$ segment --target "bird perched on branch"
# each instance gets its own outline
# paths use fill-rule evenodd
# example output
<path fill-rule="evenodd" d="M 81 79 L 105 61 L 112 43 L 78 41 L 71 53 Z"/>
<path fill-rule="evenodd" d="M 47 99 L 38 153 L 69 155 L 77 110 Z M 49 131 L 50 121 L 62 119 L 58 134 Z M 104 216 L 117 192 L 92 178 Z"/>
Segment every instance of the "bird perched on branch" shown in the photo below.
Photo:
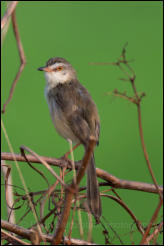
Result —
<path fill-rule="evenodd" d="M 46 83 L 45 94 L 53 123 L 58 133 L 64 138 L 77 144 L 82 144 L 86 150 L 89 143 L 89 137 L 94 137 L 98 145 L 99 138 L 100 126 L 98 111 L 95 104 L 87 90 L 81 85 L 77 78 L 77 75 L 75 70 L 69 62 L 63 58 L 56 57 L 48 60 L 45 66 L 37 69 L 40 71 L 44 71 L 45 73 Z M 89 208 L 91 212 L 94 216 L 97 223 L 99 223 L 101 214 L 101 203 L 97 178 L 94 157 L 94 153 L 91 158 L 90 162 L 87 167 L 87 199 Z"/>

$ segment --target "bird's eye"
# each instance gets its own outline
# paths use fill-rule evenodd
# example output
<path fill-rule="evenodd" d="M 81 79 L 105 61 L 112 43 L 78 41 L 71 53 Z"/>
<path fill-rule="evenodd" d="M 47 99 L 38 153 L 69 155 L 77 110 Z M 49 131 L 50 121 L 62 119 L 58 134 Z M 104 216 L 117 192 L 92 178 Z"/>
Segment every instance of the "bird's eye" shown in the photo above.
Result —
<path fill-rule="evenodd" d="M 60 66 L 55 69 L 58 71 L 60 71 L 64 68 Z"/>

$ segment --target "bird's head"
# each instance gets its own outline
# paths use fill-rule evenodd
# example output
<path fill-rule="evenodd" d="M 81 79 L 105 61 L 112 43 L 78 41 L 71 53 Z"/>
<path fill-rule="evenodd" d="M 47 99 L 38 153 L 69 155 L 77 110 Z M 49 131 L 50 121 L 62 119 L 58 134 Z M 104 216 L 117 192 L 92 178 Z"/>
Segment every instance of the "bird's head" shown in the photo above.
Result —
<path fill-rule="evenodd" d="M 48 60 L 45 66 L 43 67 L 38 68 L 39 71 L 43 71 L 45 72 L 45 76 L 48 86 L 49 84 L 52 88 L 53 87 L 60 83 L 62 84 L 63 83 L 69 82 L 75 79 L 76 77 L 76 72 L 72 66 L 68 61 L 63 58 L 59 57 L 55 57 Z"/>

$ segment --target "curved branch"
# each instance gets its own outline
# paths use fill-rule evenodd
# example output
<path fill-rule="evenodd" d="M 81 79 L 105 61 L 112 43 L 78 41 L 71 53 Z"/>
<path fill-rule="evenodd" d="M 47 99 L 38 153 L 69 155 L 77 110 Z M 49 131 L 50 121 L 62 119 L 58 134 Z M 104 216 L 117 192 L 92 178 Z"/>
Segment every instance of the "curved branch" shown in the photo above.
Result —
<path fill-rule="evenodd" d="M 120 199 L 114 196 L 106 194 L 102 194 L 101 192 L 101 196 L 107 197 L 115 201 L 123 207 L 129 214 L 134 221 L 139 231 L 143 236 L 144 232 L 144 228 L 143 230 L 141 223 L 140 222 L 133 213 L 124 202 Z"/>

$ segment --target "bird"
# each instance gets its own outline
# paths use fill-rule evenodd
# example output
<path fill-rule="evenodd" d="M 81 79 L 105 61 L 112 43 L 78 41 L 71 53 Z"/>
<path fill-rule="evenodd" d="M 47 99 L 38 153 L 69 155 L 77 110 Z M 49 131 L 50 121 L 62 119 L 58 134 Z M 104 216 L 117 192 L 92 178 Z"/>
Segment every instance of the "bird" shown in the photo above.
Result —
<path fill-rule="evenodd" d="M 85 151 L 89 143 L 90 137 L 94 137 L 98 146 L 99 142 L 100 126 L 100 121 L 98 111 L 96 105 L 87 89 L 79 82 L 76 71 L 70 63 L 65 59 L 61 57 L 55 57 L 49 59 L 46 63 L 46 65 L 37 69 L 40 71 L 44 71 L 46 81 L 45 94 L 49 109 L 52 120 L 58 134 L 68 141 L 70 141 L 76 144 L 83 144 Z M 100 223 L 100 218 L 102 213 L 102 209 L 99 188 L 96 173 L 94 153 L 93 153 L 89 163 L 86 170 L 87 176 L 87 203 L 90 211 L 93 215 L 96 221 L 96 223 Z"/>

